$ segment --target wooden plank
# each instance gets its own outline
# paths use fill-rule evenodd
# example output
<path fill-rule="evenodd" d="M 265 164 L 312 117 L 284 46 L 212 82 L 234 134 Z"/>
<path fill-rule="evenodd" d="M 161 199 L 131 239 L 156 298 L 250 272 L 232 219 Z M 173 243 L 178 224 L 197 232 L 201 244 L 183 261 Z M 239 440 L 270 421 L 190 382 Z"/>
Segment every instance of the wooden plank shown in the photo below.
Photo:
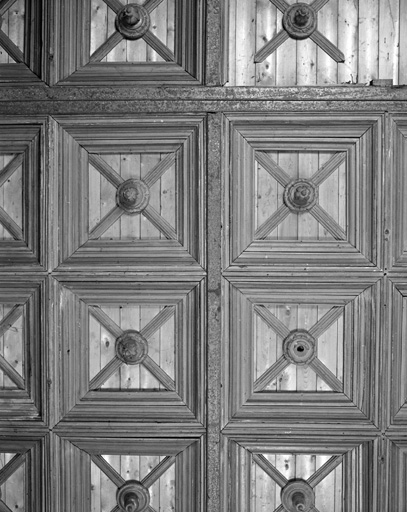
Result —
<path fill-rule="evenodd" d="M 160 331 L 155 330 L 148 336 L 148 351 L 149 355 L 140 368 L 140 387 L 143 389 L 160 389 L 161 385 L 154 374 L 150 371 L 149 367 L 154 372 L 157 365 L 156 361 L 160 361 L 160 355 L 159 351 L 160 343 Z M 140 321 L 141 333 L 143 333 L 146 326 L 150 324 L 159 312 L 158 306 L 144 305 L 140 307 Z"/>
<path fill-rule="evenodd" d="M 165 47 L 167 43 L 167 2 L 159 1 L 155 0 L 155 2 L 151 4 L 152 10 L 150 14 L 150 31 L 152 35 L 160 41 Z M 147 62 L 162 62 L 167 60 L 153 49 L 149 44 L 147 47 Z M 169 51 L 172 56 L 168 61 L 174 60 L 173 52 L 168 47 L 167 51 Z M 146 41 L 145 37 L 144 41 L 148 42 L 148 36 Z M 148 9 L 148 3 L 146 8 Z"/>
<path fill-rule="evenodd" d="M 292 180 L 298 179 L 299 173 L 298 164 L 299 166 L 298 152 L 290 151 L 285 152 L 280 151 L 277 164 L 290 176 Z M 298 240 L 298 223 L 297 214 L 291 212 L 286 219 L 278 226 L 277 231 L 279 240 Z M 278 195 L 282 202 L 285 187 L 278 185 Z"/>
<path fill-rule="evenodd" d="M 268 0 L 256 0 L 256 53 L 264 46 L 266 42 L 271 40 L 276 35 L 277 31 L 276 21 L 277 15 L 277 8 Z M 261 86 L 275 86 L 276 82 L 276 56 L 274 51 L 260 63 L 256 64 L 256 85 Z"/>
<path fill-rule="evenodd" d="M 359 83 L 358 68 L 359 62 L 358 39 L 358 26 L 359 22 L 358 9 L 358 3 L 353 0 L 338 0 L 338 46 L 344 54 L 346 61 L 338 66 L 338 84 L 347 83 L 354 84 Z"/>
<path fill-rule="evenodd" d="M 91 18 L 90 41 L 90 55 L 93 55 L 105 42 L 108 38 L 107 33 L 107 12 L 108 8 L 104 0 L 91 0 Z"/>
<path fill-rule="evenodd" d="M 116 17 L 116 13 L 112 10 L 108 8 L 107 15 L 107 34 L 109 38 L 113 38 L 116 40 L 116 44 L 111 46 L 110 52 L 106 54 L 106 62 L 126 62 L 127 58 L 127 48 L 134 41 L 128 41 L 122 37 L 120 38 L 117 36 L 121 35 L 116 29 L 115 23 Z"/>
<path fill-rule="evenodd" d="M 308 365 L 302 366 L 298 365 L 296 368 L 297 391 L 304 391 L 308 392 L 317 390 L 317 378 L 315 373 Z M 298 327 L 309 331 L 316 322 L 317 320 L 317 306 L 313 305 L 298 305 Z"/>
<path fill-rule="evenodd" d="M 296 63 L 297 70 L 296 77 L 296 85 L 302 86 L 311 85 L 316 85 L 317 81 L 317 47 L 313 41 L 309 38 L 297 42 Z M 318 62 L 318 69 L 319 67 L 319 60 Z"/>
<path fill-rule="evenodd" d="M 140 329 L 139 321 L 140 315 L 140 305 L 128 304 L 120 308 L 120 325 L 123 331 L 131 329 L 139 331 Z M 127 390 L 130 389 L 140 389 L 140 365 L 129 365 L 123 364 L 121 367 L 121 389 Z"/>
<path fill-rule="evenodd" d="M 237 2 L 235 13 L 236 35 L 235 42 L 236 76 L 234 85 L 240 86 L 245 85 L 255 85 L 255 77 L 256 73 L 254 60 L 255 46 L 256 41 L 255 37 L 256 27 L 256 3 L 251 2 Z"/>
<path fill-rule="evenodd" d="M 319 29 L 333 44 L 338 45 L 338 0 L 330 0 L 318 13 L 318 25 Z M 338 64 L 319 47 L 317 49 L 317 60 L 318 64 L 317 73 L 317 84 L 320 85 L 334 84 L 338 83 Z"/>
<path fill-rule="evenodd" d="M 298 306 L 290 304 L 285 304 L 277 307 L 277 316 L 286 326 L 291 331 L 298 328 Z M 295 364 L 290 364 L 284 371 L 278 379 L 277 388 L 278 391 L 295 391 L 297 386 L 296 370 L 297 368 Z M 281 355 L 282 355 L 283 344 L 281 339 L 280 345 Z"/>
<path fill-rule="evenodd" d="M 253 503 L 252 508 L 254 512 L 266 512 L 270 510 L 274 510 L 276 507 L 276 501 L 277 489 L 275 481 L 257 464 L 252 460 L 252 488 L 254 488 L 253 497 Z M 275 467 L 275 455 L 267 454 L 266 457 L 269 462 Z"/>
<path fill-rule="evenodd" d="M 6 376 L 4 379 L 4 385 L 14 387 L 16 386 L 21 389 L 25 389 L 24 376 L 23 378 L 24 372 L 23 368 L 26 363 L 24 360 L 24 337 L 23 324 L 21 314 L 21 307 L 17 307 L 12 309 L 3 321 L 4 324 L 14 322 L 4 334 L 4 347 L 3 352 L 5 361 L 2 361 L 1 368 Z"/>
<path fill-rule="evenodd" d="M 373 78 L 378 78 L 379 64 L 379 23 L 378 19 L 379 15 L 378 0 L 359 0 L 359 62 L 358 69 L 359 83 L 363 83 L 368 84 Z"/>
<path fill-rule="evenodd" d="M 161 197 L 160 195 L 161 203 L 161 214 L 176 232 L 178 232 L 177 225 L 177 206 L 178 196 L 176 188 L 177 181 L 177 170 L 175 158 L 175 154 L 170 154 L 168 155 L 161 155 L 162 160 L 165 170 L 160 179 Z M 162 233 L 160 238 L 164 239 L 165 235 Z M 166 166 L 170 163 L 169 167 Z"/>
<path fill-rule="evenodd" d="M 101 385 L 102 389 L 113 389 L 117 390 L 120 389 L 120 367 L 124 364 L 115 357 L 115 338 L 102 325 L 101 333 L 103 342 L 101 346 L 101 365 L 103 369 L 111 367 L 110 377 Z M 116 325 L 119 325 L 120 319 L 120 311 L 118 307 L 104 307 L 103 309 L 107 316 L 111 318 Z"/>
<path fill-rule="evenodd" d="M 120 173 L 123 180 L 134 179 L 140 179 L 140 154 L 130 153 L 128 154 L 120 154 Z M 129 240 L 130 239 L 135 240 L 140 238 L 141 214 L 135 215 L 123 215 L 120 219 L 121 239 Z"/>
<path fill-rule="evenodd" d="M 379 68 L 378 77 L 382 79 L 393 79 L 393 84 L 398 85 L 398 73 L 400 53 L 399 43 L 400 31 L 399 17 L 400 15 L 400 0 L 386 0 L 386 2 L 379 2 Z"/>
<path fill-rule="evenodd" d="M 297 214 L 298 235 L 298 239 L 303 241 L 316 240 L 318 239 L 318 223 L 308 212 Z M 300 151 L 298 155 L 299 159 L 299 177 L 309 180 L 314 177 L 315 173 L 319 166 L 318 157 L 318 152 L 304 152 Z"/>
<path fill-rule="evenodd" d="M 319 155 L 319 166 L 322 171 L 318 173 L 322 181 L 319 187 L 319 203 L 321 206 L 330 216 L 335 222 L 339 222 L 339 200 L 338 196 L 339 188 L 339 174 L 337 170 L 333 171 L 328 177 L 324 177 L 330 172 L 324 173 L 323 169 L 327 167 L 332 170 L 336 166 L 336 162 L 342 158 L 343 154 L 336 155 L 332 155 L 322 152 Z M 319 227 L 319 235 L 320 239 L 332 239 L 332 235 L 326 228 L 326 227 L 320 224 Z M 334 161 L 333 165 L 329 166 L 329 162 Z"/>
<path fill-rule="evenodd" d="M 309 478 L 315 473 L 316 465 L 316 456 L 313 454 L 301 454 L 296 456 L 296 478 L 301 479 L 308 481 Z"/>
<path fill-rule="evenodd" d="M 140 162 L 141 166 L 141 179 L 144 179 L 155 166 L 160 162 L 160 158 L 159 154 L 150 154 L 142 153 Z M 154 224 L 145 217 L 146 208 L 141 219 L 141 239 L 160 239 L 160 232 Z M 153 208 L 156 212 L 160 212 L 161 182 L 156 182 L 150 189 L 150 200 L 148 206 Z"/>
<path fill-rule="evenodd" d="M 113 183 L 111 176 L 114 174 L 112 172 L 109 178 L 110 183 L 103 179 L 101 180 L 100 199 L 102 220 L 110 211 L 114 211 L 111 218 L 113 222 L 107 230 L 99 235 L 101 238 L 114 239 L 120 240 L 121 235 L 119 218 L 120 218 L 124 211 L 118 208 L 114 209 L 116 205 L 116 190 L 112 183 Z M 120 174 L 120 155 L 116 154 L 112 154 L 110 155 L 103 155 L 102 161 L 107 163 L 106 169 L 111 168 L 114 172 L 115 181 L 120 179 L 122 181 Z M 103 221 L 98 225 L 102 227 Z M 107 178 L 107 173 L 103 175 Z M 95 165 L 96 161 L 92 163 Z"/>

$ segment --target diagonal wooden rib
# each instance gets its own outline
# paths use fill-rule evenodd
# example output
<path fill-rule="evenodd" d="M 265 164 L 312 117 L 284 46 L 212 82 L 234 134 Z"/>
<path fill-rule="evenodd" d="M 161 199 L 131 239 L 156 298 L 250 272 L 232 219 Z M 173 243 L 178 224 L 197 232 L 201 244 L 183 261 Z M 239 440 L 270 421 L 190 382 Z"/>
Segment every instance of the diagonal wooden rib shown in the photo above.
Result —
<path fill-rule="evenodd" d="M 11 40 L 4 32 L 0 30 L 0 46 L 4 48 L 4 49 L 13 60 L 17 63 L 23 63 L 25 62 L 24 58 L 24 54 L 22 52 Z"/>
<path fill-rule="evenodd" d="M 257 454 L 253 453 L 252 455 L 253 459 L 256 463 L 258 465 L 264 470 L 266 474 L 272 478 L 281 488 L 287 485 L 288 481 L 262 454 Z"/>
<path fill-rule="evenodd" d="M 99 306 L 89 306 L 89 311 L 100 324 L 107 330 L 116 338 L 117 338 L 123 334 L 123 330 L 102 310 Z"/>
<path fill-rule="evenodd" d="M 285 188 L 293 179 L 266 153 L 262 151 L 256 151 L 255 156 L 257 162 L 261 164 L 266 171 L 281 185 Z"/>
<path fill-rule="evenodd" d="M 144 34 L 143 38 L 147 44 L 148 43 L 166 62 L 172 62 L 176 59 L 172 51 L 158 38 L 149 30 Z"/>
<path fill-rule="evenodd" d="M 330 176 L 346 159 L 346 152 L 341 152 L 334 155 L 311 177 L 311 181 L 317 186 L 318 186 Z"/>
<path fill-rule="evenodd" d="M 122 509 L 117 505 L 109 512 L 122 512 Z"/>
<path fill-rule="evenodd" d="M 5 13 L 17 0 L 1 0 L 0 3 L 0 16 L 3 16 Z"/>
<path fill-rule="evenodd" d="M 260 63 L 262 62 L 289 38 L 288 33 L 283 29 L 267 43 L 255 54 L 254 59 L 254 63 Z"/>
<path fill-rule="evenodd" d="M 143 179 L 144 183 L 150 188 L 172 165 L 175 161 L 175 153 L 171 153 L 162 160 L 151 170 L 149 172 Z"/>
<path fill-rule="evenodd" d="M 88 156 L 90 165 L 91 164 L 116 188 L 124 182 L 123 178 L 104 160 L 98 155 L 94 154 L 89 154 Z"/>
<path fill-rule="evenodd" d="M 0 324 L 0 337 L 4 335 L 4 334 L 19 318 L 22 315 L 24 307 L 21 305 L 15 305 L 9 312 L 2 320 Z"/>
<path fill-rule="evenodd" d="M 174 464 L 176 460 L 176 456 L 169 456 L 164 459 L 156 466 L 152 470 L 141 482 L 145 487 L 149 488 Z"/>
<path fill-rule="evenodd" d="M 3 485 L 8 478 L 19 469 L 20 466 L 25 462 L 26 458 L 25 454 L 18 453 L 0 470 L 0 485 Z"/>
<path fill-rule="evenodd" d="M 147 339 L 151 337 L 168 319 L 172 317 L 175 311 L 175 306 L 167 306 L 154 317 L 140 332 L 141 335 Z"/>
<path fill-rule="evenodd" d="M 156 8 L 164 1 L 162 0 L 147 0 L 147 2 L 142 6 L 150 13 Z"/>
<path fill-rule="evenodd" d="M 10 216 L 6 213 L 4 209 L 0 207 L 0 222 L 8 231 L 13 237 L 16 240 L 23 240 L 23 232 L 21 229 Z"/>
<path fill-rule="evenodd" d="M 141 364 L 150 371 L 155 378 L 164 385 L 167 390 L 171 391 L 175 391 L 175 384 L 173 380 L 164 372 L 160 366 L 156 364 L 150 356 L 147 356 L 142 362 Z"/>
<path fill-rule="evenodd" d="M 0 354 L 0 369 L 16 384 L 19 389 L 25 389 L 25 381 L 23 377 L 16 371 L 4 357 Z"/>
<path fill-rule="evenodd" d="M 320 337 L 336 320 L 342 316 L 343 312 L 343 306 L 334 306 L 315 324 L 310 328 L 309 333 L 315 338 Z"/>
<path fill-rule="evenodd" d="M 343 459 L 342 455 L 338 456 L 333 456 L 310 477 L 307 482 L 310 486 L 314 488 L 327 476 L 341 463 Z"/>
<path fill-rule="evenodd" d="M 24 158 L 24 154 L 18 154 L 8 164 L 4 167 L 0 173 L 0 187 L 6 182 L 19 167 L 23 162 Z"/>
<path fill-rule="evenodd" d="M 329 2 L 329 0 L 313 0 L 315 1 L 310 4 L 310 7 L 316 11 L 316 12 L 320 10 L 323 6 Z"/>
<path fill-rule="evenodd" d="M 273 512 L 286 512 L 286 510 L 284 506 L 282 505 L 281 505 Z"/>
<path fill-rule="evenodd" d="M 89 390 L 91 391 L 95 390 L 99 388 L 108 380 L 110 376 L 114 374 L 117 369 L 124 363 L 115 356 L 89 383 Z"/>
<path fill-rule="evenodd" d="M 2 501 L 0 499 L 0 512 L 12 512 L 10 508 Z"/>
<path fill-rule="evenodd" d="M 270 0 L 280 11 L 284 13 L 286 9 L 287 9 L 291 6 L 284 0 Z"/>
<path fill-rule="evenodd" d="M 312 40 L 324 51 L 334 60 L 339 63 L 345 61 L 345 57 L 343 53 L 330 41 L 321 33 L 317 30 L 308 37 Z"/>
<path fill-rule="evenodd" d="M 124 7 L 123 3 L 118 0 L 104 0 L 105 3 L 116 13 L 117 13 Z"/>
<path fill-rule="evenodd" d="M 89 63 L 94 63 L 99 62 L 124 39 L 123 35 L 116 31 L 91 55 L 89 59 Z"/>
<path fill-rule="evenodd" d="M 308 211 L 335 239 L 340 240 L 346 240 L 346 234 L 345 232 L 330 215 L 317 204 L 313 208 Z"/>
<path fill-rule="evenodd" d="M 125 479 L 99 454 L 91 454 L 91 459 L 99 468 L 117 487 L 121 487 L 125 483 Z"/>
<path fill-rule="evenodd" d="M 308 364 L 326 384 L 334 391 L 339 392 L 343 392 L 343 386 L 339 379 L 322 363 L 319 359 L 315 358 Z"/>
<path fill-rule="evenodd" d="M 89 239 L 92 240 L 97 239 L 106 231 L 123 215 L 124 211 L 119 207 L 115 206 L 101 221 L 89 234 Z"/>
<path fill-rule="evenodd" d="M 272 328 L 277 335 L 284 339 L 290 334 L 290 330 L 274 315 L 263 305 L 254 305 L 254 311 L 265 321 L 268 326 Z"/>
<path fill-rule="evenodd" d="M 287 218 L 291 211 L 284 203 L 256 230 L 254 236 L 255 240 L 260 240 L 264 239 L 280 224 Z"/>
<path fill-rule="evenodd" d="M 143 215 L 160 231 L 164 234 L 167 239 L 177 240 L 177 234 L 172 226 L 150 205 L 147 206 L 142 212 Z"/>
<path fill-rule="evenodd" d="M 264 390 L 286 367 L 290 365 L 290 362 L 284 357 L 286 356 L 281 356 L 278 360 L 259 377 L 255 382 L 253 388 L 253 392 L 260 392 Z"/>

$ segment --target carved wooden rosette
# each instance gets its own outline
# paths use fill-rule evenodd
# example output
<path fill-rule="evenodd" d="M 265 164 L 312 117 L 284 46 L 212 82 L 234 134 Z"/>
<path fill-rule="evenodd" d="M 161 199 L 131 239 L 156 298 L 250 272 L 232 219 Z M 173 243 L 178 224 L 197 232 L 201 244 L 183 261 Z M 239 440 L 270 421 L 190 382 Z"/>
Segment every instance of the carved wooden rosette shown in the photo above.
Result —
<path fill-rule="evenodd" d="M 117 189 L 116 196 L 116 204 L 126 213 L 130 215 L 139 213 L 147 207 L 150 199 L 150 192 L 148 187 L 142 180 L 134 179 L 129 179 L 122 183 L 121 183 Z"/>
<path fill-rule="evenodd" d="M 309 180 L 303 179 L 299 179 L 288 184 L 284 192 L 284 201 L 287 207 L 292 211 L 298 213 L 302 213 L 310 210 L 317 204 L 318 196 L 318 188 Z"/>
<path fill-rule="evenodd" d="M 120 336 L 116 340 L 115 348 L 117 357 L 126 364 L 133 365 L 140 364 L 146 357 L 148 353 L 148 342 L 137 330 L 127 330 Z"/>
<path fill-rule="evenodd" d="M 136 480 L 128 480 L 124 485 L 117 490 L 116 498 L 119 509 L 124 512 L 142 512 L 148 509 L 150 500 L 150 495 L 148 489 L 140 482 Z"/>
<path fill-rule="evenodd" d="M 314 507 L 315 501 L 315 494 L 313 489 L 305 480 L 299 479 L 290 480 L 281 492 L 281 501 L 287 512 L 309 512 Z"/>
<path fill-rule="evenodd" d="M 145 35 L 149 29 L 150 25 L 150 15 L 146 8 L 141 5 L 135 4 L 128 4 L 121 9 L 117 14 L 115 24 L 117 30 L 125 39 L 134 40 L 139 39 Z"/>
<path fill-rule="evenodd" d="M 315 339 L 309 332 L 303 329 L 298 329 L 291 332 L 285 339 L 283 345 L 283 351 L 286 358 L 292 363 L 298 365 L 307 365 L 315 358 L 316 354 L 315 345 L 316 347 Z"/>
<path fill-rule="evenodd" d="M 315 10 L 312 6 L 304 3 L 298 3 L 289 7 L 284 13 L 282 22 L 284 28 L 290 37 L 294 39 L 306 39 L 317 29 L 317 14 Z"/>

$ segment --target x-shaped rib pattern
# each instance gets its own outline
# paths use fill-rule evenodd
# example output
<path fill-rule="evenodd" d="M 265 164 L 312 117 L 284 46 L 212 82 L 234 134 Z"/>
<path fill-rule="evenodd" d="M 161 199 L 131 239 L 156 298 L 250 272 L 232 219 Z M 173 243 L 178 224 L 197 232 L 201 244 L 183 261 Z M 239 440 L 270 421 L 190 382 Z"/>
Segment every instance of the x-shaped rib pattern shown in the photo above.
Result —
<path fill-rule="evenodd" d="M 144 328 L 140 330 L 140 334 L 147 340 L 169 320 L 173 315 L 175 311 L 175 306 L 165 306 Z M 175 391 L 175 381 L 149 356 L 147 354 L 141 363 L 168 391 Z M 99 306 L 89 306 L 89 311 L 100 324 L 113 335 L 116 339 L 125 333 Z M 116 371 L 125 363 L 116 356 L 90 381 L 89 386 L 89 390 L 96 390 Z"/>
<path fill-rule="evenodd" d="M 25 383 L 24 379 L 4 357 L 0 353 L 0 368 L 9 379 L 20 389 L 25 389 Z M 0 338 L 6 333 L 21 316 L 24 310 L 24 305 L 15 305 L 3 319 L 0 324 Z"/>
<path fill-rule="evenodd" d="M 17 224 L 7 213 L 4 208 L 0 207 L 0 222 L 7 230 L 11 234 L 15 240 L 23 240 L 24 235 L 22 230 Z M 17 169 L 19 169 L 22 164 L 24 159 L 24 155 L 22 153 L 15 156 L 0 172 L 0 187 L 2 187 L 11 177 Z"/>
<path fill-rule="evenodd" d="M 153 468 L 143 480 L 141 480 L 141 484 L 148 489 L 176 462 L 176 456 L 166 456 L 159 464 Z M 122 487 L 126 481 L 102 456 L 97 454 L 92 454 L 91 459 L 118 488 Z M 119 506 L 115 506 L 110 512 L 121 512 L 121 508 Z M 156 512 L 154 508 L 150 505 L 146 508 L 146 512 Z"/>
<path fill-rule="evenodd" d="M 346 240 L 347 236 L 342 227 L 317 203 L 307 211 L 337 240 Z M 292 178 L 265 152 L 261 151 L 257 151 L 255 157 L 258 163 L 281 185 L 286 188 L 293 182 Z M 281 223 L 293 212 L 286 204 L 283 204 L 256 230 L 255 235 L 256 240 L 264 239 Z M 333 155 L 308 181 L 316 187 L 320 186 L 342 163 L 346 161 L 346 152 L 341 152 Z"/>
<path fill-rule="evenodd" d="M 262 391 L 288 366 L 293 363 L 283 354 L 263 375 L 258 378 L 254 384 L 254 392 L 258 392 Z M 327 330 L 343 315 L 343 306 L 334 306 L 316 323 L 308 331 L 311 336 L 316 339 L 322 335 Z M 343 392 L 343 383 L 316 357 L 309 362 L 309 367 L 313 369 L 318 376 L 335 392 Z M 255 305 L 254 310 L 278 336 L 285 340 L 292 332 L 274 315 L 263 305 Z"/>
<path fill-rule="evenodd" d="M 25 63 L 25 58 L 23 53 L 7 35 L 0 28 L 0 46 L 4 48 L 8 55 L 17 63 Z M 0 18 L 10 9 L 17 0 L 0 0 Z"/>
<path fill-rule="evenodd" d="M 149 204 L 139 213 L 145 217 L 169 240 L 178 240 L 177 231 Z M 94 167 L 117 189 L 125 180 L 104 160 L 99 155 L 89 154 L 89 163 Z M 97 239 L 126 212 L 121 207 L 116 205 L 92 230 L 89 235 L 89 239 Z M 141 181 L 150 189 L 155 182 L 175 163 L 175 153 L 170 153 L 153 168 Z"/>
<path fill-rule="evenodd" d="M 141 38 L 167 62 L 173 62 L 175 59 L 173 52 L 158 38 L 149 30 Z M 124 36 L 117 30 L 90 56 L 90 62 L 92 63 L 101 61 L 106 55 L 124 39 Z M 105 3 L 117 14 L 123 9 L 124 5 L 118 0 L 104 0 Z M 164 1 L 162 0 L 146 0 L 148 1 L 142 6 L 150 13 Z"/>
<path fill-rule="evenodd" d="M 281 45 L 291 37 L 283 27 L 277 34 L 256 53 L 254 59 L 255 63 L 259 63 L 262 62 Z M 345 58 L 342 52 L 318 30 L 316 30 L 308 37 L 313 41 L 333 59 L 337 62 L 344 62 Z M 291 7 L 285 0 L 270 0 L 283 14 Z M 316 13 L 326 4 L 330 1 L 328 0 L 313 0 L 315 1 L 308 6 Z"/>
<path fill-rule="evenodd" d="M 26 461 L 26 453 L 17 453 L 4 467 L 0 469 L 0 487 L 23 465 Z M 11 510 L 4 501 L 0 499 L 0 512 L 12 512 Z M 24 494 L 24 489 L 21 489 L 21 493 Z"/>
<path fill-rule="evenodd" d="M 271 478 L 283 489 L 289 482 L 276 467 L 271 464 L 268 459 L 261 454 L 252 454 L 253 459 L 259 467 L 261 467 L 265 472 Z M 338 466 L 342 463 L 343 457 L 342 455 L 332 457 L 312 475 L 308 478 L 307 482 L 313 489 Z M 273 512 L 286 512 L 285 506 L 281 505 Z M 319 512 L 317 508 L 314 505 L 308 512 Z"/>

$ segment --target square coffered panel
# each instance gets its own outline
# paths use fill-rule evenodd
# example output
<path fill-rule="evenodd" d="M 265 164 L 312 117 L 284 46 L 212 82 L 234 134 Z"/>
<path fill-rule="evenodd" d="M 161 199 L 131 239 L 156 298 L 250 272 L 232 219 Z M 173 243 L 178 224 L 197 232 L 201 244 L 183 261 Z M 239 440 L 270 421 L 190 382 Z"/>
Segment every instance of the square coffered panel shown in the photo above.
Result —
<path fill-rule="evenodd" d="M 60 29 L 55 33 L 56 61 L 53 80 L 61 84 L 79 85 L 136 84 L 198 84 L 202 82 L 203 68 L 202 52 L 203 46 L 203 16 L 204 2 L 200 0 L 193 2 L 183 0 L 153 0 L 130 2 L 118 0 L 81 0 L 71 5 L 62 0 L 58 0 L 56 8 L 56 24 Z"/>
<path fill-rule="evenodd" d="M 204 320 L 198 318 L 198 310 L 203 311 L 203 289 L 200 283 L 173 283 L 124 281 L 89 282 L 71 281 L 54 282 L 55 297 L 64 305 L 56 319 L 58 346 L 56 350 L 61 350 L 62 358 L 58 370 L 61 419 L 120 422 L 125 418 L 129 421 L 150 422 L 176 422 L 181 421 L 194 423 L 203 421 L 203 378 L 204 352 L 202 327 Z"/>
<path fill-rule="evenodd" d="M 281 435 L 273 439 L 250 440 L 245 438 L 231 438 L 224 442 L 228 455 L 229 474 L 225 472 L 230 491 L 225 499 L 224 510 L 243 510 L 254 512 L 264 507 L 273 512 L 280 512 L 300 510 L 297 505 L 303 505 L 303 509 L 319 512 L 343 512 L 351 510 L 369 510 L 374 500 L 372 489 L 373 476 L 370 466 L 376 451 L 376 441 L 359 439 L 344 434 L 341 438 L 331 439 L 324 436 L 313 438 L 308 434 L 307 438 Z"/>
<path fill-rule="evenodd" d="M 103 512 L 110 512 L 122 510 L 119 506 L 130 502 L 131 494 L 136 495 L 138 501 L 145 506 L 144 510 L 159 512 L 163 510 L 176 510 L 181 512 L 202 511 L 201 469 L 203 448 L 202 439 L 140 438 L 131 437 L 111 438 L 102 438 L 97 436 L 80 438 L 54 436 L 54 448 L 60 462 L 58 468 L 60 495 L 63 510 L 69 510 L 74 506 L 77 511 L 99 510 Z"/>
<path fill-rule="evenodd" d="M 45 228 L 43 216 L 45 199 L 45 194 L 41 192 L 41 187 L 44 182 L 43 153 L 40 148 L 41 139 L 44 135 L 44 129 L 43 120 L 4 118 L 0 124 L 0 260 L 3 270 L 19 268 L 32 270 L 44 263 L 44 252 Z"/>
<path fill-rule="evenodd" d="M 44 362 L 46 351 L 42 321 L 44 302 L 44 284 L 43 280 L 7 279 L 3 277 L 0 281 L 0 418 L 7 421 L 24 419 L 38 421 L 44 418 L 45 404 L 42 400 L 43 396 L 42 375 L 46 374 Z"/>
<path fill-rule="evenodd" d="M 205 184 L 201 147 L 204 119 L 200 117 L 149 116 L 141 118 L 83 119 L 58 118 L 59 146 L 59 200 L 58 231 L 60 251 L 59 263 L 62 269 L 152 269 L 181 267 L 185 270 L 202 271 L 205 259 L 203 240 Z"/>
<path fill-rule="evenodd" d="M 262 268 L 274 266 L 341 267 L 345 266 L 366 267 L 380 265 L 380 244 L 377 227 L 381 217 L 380 166 L 379 142 L 381 119 L 377 117 L 360 117 L 348 115 L 329 116 L 228 115 L 226 122 L 227 138 L 230 148 L 226 157 L 227 165 L 225 194 L 227 218 L 230 222 L 230 243 L 224 266 L 230 265 L 230 269 L 243 265 Z"/>
<path fill-rule="evenodd" d="M 246 422 L 266 420 L 274 424 L 304 422 L 358 423 L 372 426 L 376 423 L 377 407 L 372 393 L 376 380 L 376 360 L 378 356 L 378 329 L 379 321 L 378 306 L 381 284 L 357 281 L 344 283 L 308 279 L 303 283 L 300 278 L 281 281 L 274 279 L 258 280 L 255 286 L 249 282 L 240 281 L 230 284 L 226 290 L 230 308 L 228 320 L 228 347 L 225 351 L 225 376 L 229 376 L 228 403 L 228 418 L 233 422 L 242 420 Z"/>

